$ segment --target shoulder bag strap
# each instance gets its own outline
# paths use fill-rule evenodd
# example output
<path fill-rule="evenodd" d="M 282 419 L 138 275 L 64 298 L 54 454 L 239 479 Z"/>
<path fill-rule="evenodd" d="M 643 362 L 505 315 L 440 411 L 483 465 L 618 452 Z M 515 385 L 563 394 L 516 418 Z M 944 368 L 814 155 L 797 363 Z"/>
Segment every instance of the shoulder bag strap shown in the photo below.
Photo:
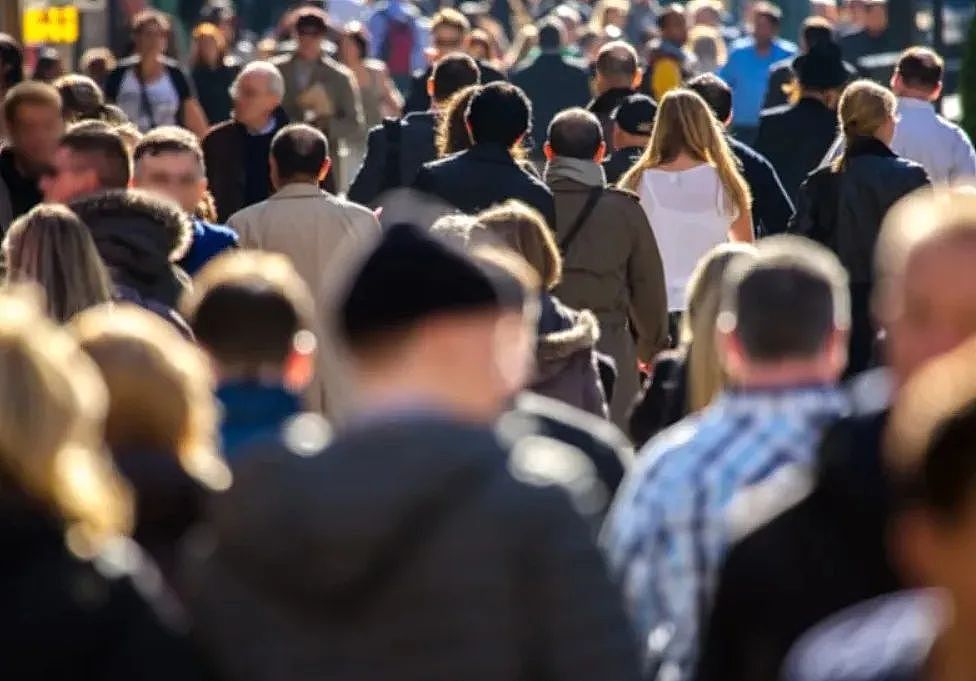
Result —
<path fill-rule="evenodd" d="M 383 126 L 386 133 L 387 150 L 383 182 L 383 189 L 392 189 L 402 185 L 402 172 L 401 168 L 402 156 L 402 140 L 401 119 L 388 118 L 383 120 Z"/>
<path fill-rule="evenodd" d="M 138 63 L 133 66 L 135 77 L 139 85 L 140 91 L 140 113 L 147 114 L 150 129 L 154 128 L 157 126 L 151 101 L 148 94 L 147 88 L 141 73 L 139 64 Z"/>
<path fill-rule="evenodd" d="M 564 256 L 568 254 L 569 249 L 579 234 L 582 228 L 592 213 L 604 191 L 604 187 L 593 187 L 590 191 L 586 201 L 567 232 L 566 236 L 560 242 L 559 246 Z"/>

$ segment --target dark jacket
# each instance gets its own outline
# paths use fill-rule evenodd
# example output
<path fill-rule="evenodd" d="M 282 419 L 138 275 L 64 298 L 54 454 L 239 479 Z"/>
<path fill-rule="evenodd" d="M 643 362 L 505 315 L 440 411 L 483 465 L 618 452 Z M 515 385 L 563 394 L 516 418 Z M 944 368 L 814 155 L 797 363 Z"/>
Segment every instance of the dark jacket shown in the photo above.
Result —
<path fill-rule="evenodd" d="M 0 570 L 0 653 L 4 678 L 61 681 L 198 680 L 204 677 L 184 632 L 179 610 L 163 586 L 155 567 L 131 541 L 121 541 L 89 562 L 79 559 L 67 548 L 63 524 L 6 485 L 0 499 L 0 540 L 5 550 Z"/>
<path fill-rule="evenodd" d="M 425 165 L 418 174 L 415 185 L 417 189 L 437 196 L 466 213 L 473 214 L 509 199 L 519 199 L 541 213 L 551 227 L 555 226 L 555 212 L 552 193 L 544 183 L 523 170 L 512 157 L 508 150 L 493 144 L 478 144 L 467 150 Z"/>
<path fill-rule="evenodd" d="M 774 63 L 770 68 L 766 95 L 763 104 L 764 110 L 785 106 L 789 104 L 788 94 L 783 89 L 792 83 L 795 77 L 792 63 L 795 58 L 795 55 Z"/>
<path fill-rule="evenodd" d="M 435 140 L 437 117 L 432 111 L 410 113 L 400 120 L 386 122 L 371 129 L 367 137 L 365 157 L 348 191 L 348 199 L 363 205 L 372 205 L 384 191 L 400 187 L 411 187 L 422 166 L 438 158 Z M 399 139 L 391 143 L 391 135 L 399 135 Z"/>
<path fill-rule="evenodd" d="M 511 82 L 522 89 L 530 99 L 533 106 L 533 119 L 532 136 L 535 141 L 535 149 L 540 151 L 546 138 L 549 125 L 556 114 L 567 108 L 585 106 L 590 97 L 589 75 L 583 65 L 557 52 L 539 54 L 535 59 L 512 74 Z"/>
<path fill-rule="evenodd" d="M 191 72 L 191 77 L 201 105 L 209 122 L 214 125 L 231 117 L 232 100 L 229 92 L 232 84 L 240 70 L 240 66 L 236 64 L 222 64 L 212 69 L 201 64 L 193 68 Z"/>
<path fill-rule="evenodd" d="M 613 113 L 623 100 L 637 91 L 630 88 L 613 88 L 591 100 L 585 108 L 598 118 L 603 129 L 608 152 L 614 152 L 612 141 L 614 122 L 611 117 Z"/>
<path fill-rule="evenodd" d="M 315 443 L 317 430 L 309 421 L 294 425 L 301 433 L 284 433 L 281 444 L 256 448 L 238 463 L 233 488 L 213 500 L 208 537 L 189 557 L 187 569 L 200 640 L 226 676 L 241 681 L 327 678 L 336 681 L 462 679 L 637 680 L 635 643 L 601 557 L 564 491 L 548 483 L 556 473 L 568 484 L 587 487 L 585 458 L 553 442 L 541 459 L 529 442 L 511 455 L 490 430 L 420 415 L 374 419 L 352 428 L 321 450 Z"/>
<path fill-rule="evenodd" d="M 210 191 L 213 195 L 217 210 L 217 215 L 219 223 L 225 223 L 232 214 L 246 207 L 246 181 L 245 145 L 248 133 L 244 125 L 230 119 L 212 127 L 202 141 L 202 147 L 204 154 Z M 272 135 L 288 123 L 288 119 L 283 110 L 279 110 L 276 115 L 276 123 Z M 273 194 L 273 188 L 269 181 L 264 199 Z"/>
<path fill-rule="evenodd" d="M 639 147 L 628 147 L 616 150 L 607 158 L 602 163 L 608 185 L 616 185 L 620 179 L 640 158 L 643 154 L 645 148 Z"/>
<path fill-rule="evenodd" d="M 883 220 L 889 210 L 900 198 L 930 183 L 923 166 L 897 156 L 883 143 L 873 138 L 863 138 L 850 144 L 838 173 L 828 166 L 815 171 L 802 185 L 795 218 L 791 231 L 811 238 L 831 248 L 847 269 L 853 283 L 869 283 L 873 281 L 873 260 L 876 240 Z"/>
<path fill-rule="evenodd" d="M 608 417 L 608 404 L 601 387 L 594 349 L 600 334 L 599 324 L 593 313 L 587 310 L 579 311 L 569 308 L 550 295 L 543 295 L 536 356 L 536 374 L 529 389 L 539 394 L 564 402 L 581 410 L 604 418 Z"/>
<path fill-rule="evenodd" d="M 188 252 L 178 263 L 187 274 L 194 276 L 200 271 L 207 262 L 224 251 L 238 246 L 239 239 L 237 233 L 225 226 L 212 224 L 203 220 L 195 218 L 192 222 L 192 241 Z"/>
<path fill-rule="evenodd" d="M 629 418 L 629 432 L 636 448 L 640 448 L 658 433 L 681 420 L 689 413 L 688 394 L 688 373 L 687 352 L 683 350 L 661 352 L 656 358 L 652 371 L 635 403 Z"/>
<path fill-rule="evenodd" d="M 39 179 L 24 177 L 17 168 L 14 149 L 6 145 L 0 152 L 0 234 L 5 234 L 13 220 L 29 211 L 43 201 L 43 195 L 39 187 Z"/>
<path fill-rule="evenodd" d="M 113 190 L 75 200 L 70 206 L 89 228 L 96 247 L 117 286 L 133 289 L 140 298 L 157 302 L 169 308 L 175 308 L 181 296 L 189 288 L 189 278 L 174 262 L 188 249 L 192 232 L 192 225 L 189 218 L 166 202 L 161 201 L 146 193 L 134 190 Z"/>
<path fill-rule="evenodd" d="M 749 146 L 731 136 L 727 136 L 730 147 L 742 166 L 742 173 L 752 193 L 752 214 L 755 234 L 757 238 L 785 232 L 794 213 L 794 205 L 783 186 L 776 171 L 768 160 Z"/>
<path fill-rule="evenodd" d="M 431 105 L 430 97 L 427 91 L 427 83 L 432 74 L 433 66 L 428 66 L 426 70 L 417 72 L 411 80 L 410 89 L 402 113 L 423 112 L 429 110 Z M 481 75 L 479 83 L 483 84 L 507 80 L 505 74 L 481 60 L 477 60 Z"/>
<path fill-rule="evenodd" d="M 803 98 L 796 104 L 763 111 L 760 116 L 760 125 L 754 148 L 772 164 L 789 196 L 795 205 L 801 184 L 811 172 L 820 166 L 838 133 L 837 114 L 815 98 Z"/>
<path fill-rule="evenodd" d="M 715 603 L 702 648 L 697 681 L 779 681 L 782 663 L 796 639 L 824 618 L 852 604 L 900 588 L 885 547 L 890 501 L 889 487 L 882 467 L 881 442 L 887 412 L 876 412 L 841 420 L 827 433 L 819 451 L 819 468 L 812 490 L 805 497 L 801 488 L 772 495 L 773 508 L 754 512 L 756 528 L 732 548 L 720 576 Z M 777 511 L 799 495 L 800 500 L 777 516 Z"/>

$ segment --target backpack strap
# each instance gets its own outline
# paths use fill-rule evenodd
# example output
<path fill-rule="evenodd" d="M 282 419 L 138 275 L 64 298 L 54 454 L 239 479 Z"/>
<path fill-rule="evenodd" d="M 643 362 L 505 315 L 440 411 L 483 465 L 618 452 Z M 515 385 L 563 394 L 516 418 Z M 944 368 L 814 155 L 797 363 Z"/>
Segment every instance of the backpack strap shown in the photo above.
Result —
<path fill-rule="evenodd" d="M 386 136 L 387 150 L 382 188 L 387 189 L 399 187 L 402 183 L 402 170 L 401 166 L 402 156 L 402 132 L 401 119 L 395 118 L 385 118 L 382 123 Z"/>
<path fill-rule="evenodd" d="M 593 187 L 590 191 L 585 203 L 567 232 L 566 236 L 560 242 L 559 246 L 564 256 L 566 256 L 572 244 L 578 236 L 582 228 L 594 210 L 598 202 L 604 191 L 605 187 Z"/>

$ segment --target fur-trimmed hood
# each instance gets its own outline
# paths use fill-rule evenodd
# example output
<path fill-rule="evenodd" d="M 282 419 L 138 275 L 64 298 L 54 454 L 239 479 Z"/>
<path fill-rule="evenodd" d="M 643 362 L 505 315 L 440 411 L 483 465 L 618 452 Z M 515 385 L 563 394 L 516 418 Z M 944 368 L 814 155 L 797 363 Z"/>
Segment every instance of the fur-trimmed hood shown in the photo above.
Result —
<path fill-rule="evenodd" d="M 71 207 L 89 228 L 98 251 L 117 283 L 132 287 L 143 297 L 159 301 L 170 307 L 174 307 L 184 286 L 183 277 L 172 264 L 184 256 L 192 241 L 192 222 L 174 202 L 137 190 L 113 190 L 84 197 L 72 202 Z"/>
<path fill-rule="evenodd" d="M 538 379 L 543 380 L 559 372 L 576 353 L 592 351 L 600 335 L 598 319 L 588 310 L 577 311 L 567 307 L 552 296 L 543 297 L 539 329 L 539 339 L 536 353 Z"/>

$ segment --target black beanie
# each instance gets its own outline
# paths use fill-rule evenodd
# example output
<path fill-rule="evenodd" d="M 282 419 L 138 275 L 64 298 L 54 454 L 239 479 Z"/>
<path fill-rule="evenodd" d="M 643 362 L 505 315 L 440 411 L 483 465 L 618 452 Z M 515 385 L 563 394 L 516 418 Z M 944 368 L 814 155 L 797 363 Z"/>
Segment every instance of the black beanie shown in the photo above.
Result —
<path fill-rule="evenodd" d="M 465 254 L 412 225 L 398 224 L 391 227 L 357 273 L 339 311 L 340 331 L 349 343 L 383 330 L 402 328 L 433 314 L 470 312 L 474 310 L 519 309 L 525 302 L 525 294 L 521 284 L 499 268 L 475 262 Z"/>

